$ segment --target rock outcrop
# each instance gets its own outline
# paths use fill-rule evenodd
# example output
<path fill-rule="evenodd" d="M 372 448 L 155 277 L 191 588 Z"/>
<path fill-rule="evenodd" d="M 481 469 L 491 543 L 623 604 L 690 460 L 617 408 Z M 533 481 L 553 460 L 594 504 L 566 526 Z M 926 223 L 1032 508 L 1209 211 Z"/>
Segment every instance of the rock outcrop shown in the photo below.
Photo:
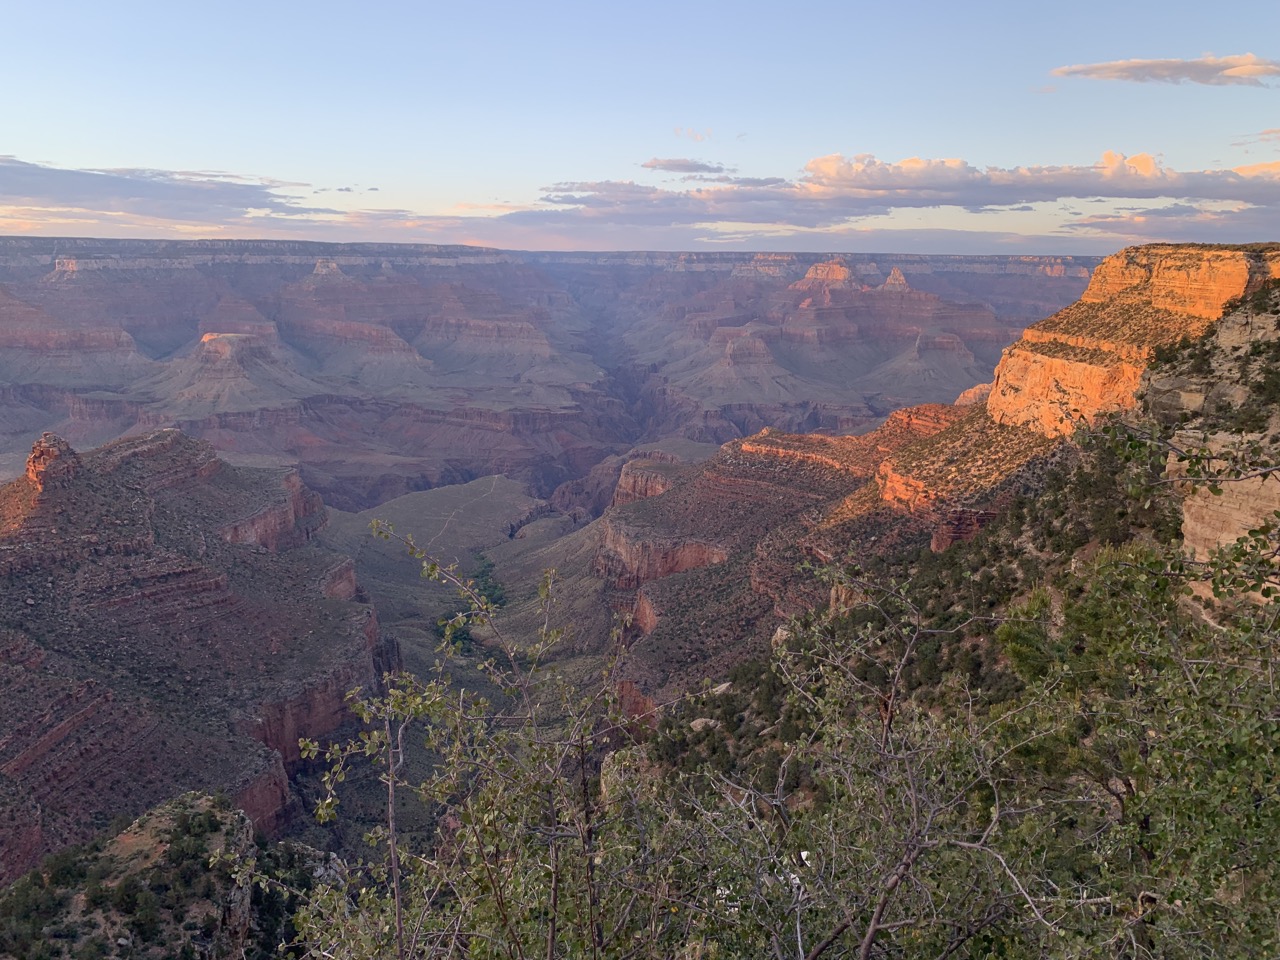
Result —
<path fill-rule="evenodd" d="M 1215 321 L 1221 316 L 1226 303 L 1256 288 L 1265 280 L 1280 274 L 1280 254 L 1255 247 L 1211 247 L 1188 245 L 1153 244 L 1148 246 L 1129 248 L 1104 260 L 1097 269 L 1081 300 L 1088 303 L 1101 303 L 1122 298 L 1136 290 L 1143 290 L 1153 307 L 1202 320 Z"/>
<path fill-rule="evenodd" d="M 26 465 L 26 477 L 39 493 L 67 485 L 80 469 L 80 459 L 67 441 L 51 433 L 45 432 L 34 444 Z"/>
<path fill-rule="evenodd" d="M 185 788 L 225 789 L 268 831 L 278 828 L 295 807 L 287 777 L 298 760 L 297 737 L 331 734 L 345 717 L 344 695 L 354 687 L 373 688 L 396 661 L 395 648 L 381 637 L 371 608 L 360 603 L 349 563 L 310 540 L 325 516 L 322 505 L 291 471 L 237 468 L 218 460 L 209 446 L 169 429 L 78 456 L 63 439 L 46 434 L 35 443 L 27 474 L 0 489 L 0 643 L 0 823 L 24 823 L 23 830 L 3 832 L 0 880 L 13 878 L 43 853 L 86 837 L 119 813 L 137 812 Z"/>
<path fill-rule="evenodd" d="M 817 602 L 811 582 L 796 571 L 805 560 L 831 560 L 822 556 L 834 515 L 857 489 L 872 490 L 872 507 L 889 516 L 895 509 L 875 495 L 875 472 L 887 456 L 956 425 L 971 412 L 940 404 L 894 412 L 879 429 L 857 436 L 794 435 L 771 430 L 724 445 L 716 455 L 698 467 L 683 466 L 662 476 L 651 490 L 647 474 L 656 466 L 641 459 L 628 464 L 636 477 L 625 475 L 615 504 L 583 534 L 594 532 L 596 543 L 589 569 L 605 591 L 601 599 L 614 609 L 629 615 L 633 632 L 646 638 L 628 654 L 630 677 L 651 690 L 673 691 L 693 677 L 728 666 L 753 644 L 766 642 L 778 616 L 796 613 Z M 917 532 L 927 538 L 928 521 L 920 521 Z"/>
<path fill-rule="evenodd" d="M 665 492 L 682 472 L 682 462 L 674 456 L 664 455 L 659 451 L 652 451 L 641 459 L 630 460 L 623 464 L 619 474 L 611 504 L 617 506 L 659 495 Z"/>
<path fill-rule="evenodd" d="M 950 510 L 941 523 L 935 528 L 930 541 L 930 549 L 936 553 L 942 552 L 957 543 L 970 540 L 999 515 L 995 510 L 958 509 Z"/>
<path fill-rule="evenodd" d="M 1028 329 L 1002 356 L 986 406 L 997 423 L 1029 427 L 1049 436 L 1065 436 L 1102 415 L 1133 408 L 1146 364 L 1156 348 L 1202 335 L 1221 314 L 1226 303 L 1249 293 L 1270 277 L 1280 275 L 1280 252 L 1263 248 L 1209 248 L 1193 246 L 1155 245 L 1131 248 L 1109 257 L 1100 265 L 1080 301 Z"/>
<path fill-rule="evenodd" d="M 277 553 L 282 549 L 294 547 L 308 540 L 326 524 L 327 517 L 323 502 L 316 493 L 306 488 L 297 471 L 288 471 L 279 484 L 280 493 L 270 492 L 273 499 L 249 516 L 222 527 L 218 532 L 228 543 L 256 545 L 271 553 Z"/>
<path fill-rule="evenodd" d="M 1207 466 L 1226 469 L 1230 462 L 1241 462 L 1241 452 L 1253 446 L 1262 457 L 1274 457 L 1280 422 L 1276 391 L 1276 361 L 1280 356 L 1280 283 L 1271 277 L 1266 290 L 1260 289 L 1215 324 L 1212 334 L 1188 353 L 1146 371 L 1142 385 L 1145 411 L 1174 433 L 1175 443 L 1183 449 L 1204 451 L 1216 458 Z M 1280 508 L 1280 483 L 1266 474 L 1221 482 L 1216 492 L 1203 484 L 1181 483 L 1183 547 L 1197 560 L 1206 560 L 1211 554 L 1271 522 Z M 1270 254 L 1262 263 L 1280 275 L 1280 245 L 1255 251 Z M 1174 478 L 1185 475 L 1186 465 L 1171 455 L 1168 469 Z M 1244 461 L 1257 460 L 1257 454 L 1244 454 Z"/>
<path fill-rule="evenodd" d="M 841 260 L 833 260 L 815 264 L 809 268 L 804 277 L 790 286 L 793 290 L 824 290 L 835 287 L 859 286 L 845 262 Z M 899 270 L 898 276 L 902 277 Z"/>
<path fill-rule="evenodd" d="M 718 545 L 680 536 L 654 536 L 652 532 L 627 526 L 614 517 L 606 516 L 603 520 L 603 538 L 595 569 L 597 576 L 619 589 L 634 589 L 647 582 L 690 570 L 724 562 L 727 558 L 727 551 Z"/>
<path fill-rule="evenodd" d="M 1267 520 L 1273 520 L 1280 509 L 1280 483 L 1273 478 L 1252 478 L 1222 484 L 1220 492 L 1216 494 L 1203 487 L 1187 493 L 1182 505 L 1182 531 L 1184 545 L 1195 559 L 1204 560 L 1220 548 L 1234 543 Z"/>

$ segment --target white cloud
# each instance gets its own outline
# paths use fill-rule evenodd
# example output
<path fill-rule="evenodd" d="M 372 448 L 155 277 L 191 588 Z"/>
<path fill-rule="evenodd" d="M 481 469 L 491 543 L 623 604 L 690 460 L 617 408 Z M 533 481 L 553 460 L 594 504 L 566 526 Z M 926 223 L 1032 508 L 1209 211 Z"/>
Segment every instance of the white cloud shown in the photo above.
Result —
<path fill-rule="evenodd" d="M 1209 55 L 1196 59 L 1134 59 L 1065 66 L 1054 69 L 1051 75 L 1065 77 L 1078 76 L 1098 79 L 1136 82 L 1193 83 L 1212 85 L 1237 85 L 1264 86 L 1264 80 L 1280 77 L 1280 61 L 1261 58 L 1251 53 L 1221 57 Z"/>

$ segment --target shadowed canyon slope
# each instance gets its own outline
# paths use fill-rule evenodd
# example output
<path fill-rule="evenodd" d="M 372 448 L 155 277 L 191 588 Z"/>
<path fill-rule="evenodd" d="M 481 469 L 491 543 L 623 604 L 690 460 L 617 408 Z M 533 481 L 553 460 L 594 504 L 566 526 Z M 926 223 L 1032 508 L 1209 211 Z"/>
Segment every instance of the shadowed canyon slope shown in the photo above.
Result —
<path fill-rule="evenodd" d="M 0 849 L 0 880 L 11 879 L 51 849 L 92 835 L 121 813 L 134 814 L 184 789 L 226 789 L 265 831 L 281 826 L 292 805 L 288 774 L 298 762 L 298 736 L 331 733 L 345 718 L 344 695 L 355 686 L 374 686 L 399 656 L 380 636 L 374 610 L 358 597 L 352 562 L 311 540 L 327 521 L 324 505 L 290 470 L 237 468 L 220 461 L 208 444 L 168 429 L 80 454 L 50 433 L 36 442 L 23 476 L 0 489 Z"/>
<path fill-rule="evenodd" d="M 848 431 L 868 427 L 903 404 L 943 401 L 989 376 L 1001 349 L 1031 320 L 1078 297 L 1095 262 L 1092 258 L 853 256 L 717 254 L 526 254 L 458 247 L 231 241 L 156 242 L 0 238 L 0 476 L 19 474 L 31 435 L 49 429 L 86 448 L 116 437 L 171 426 L 208 441 L 236 462 L 300 466 L 305 480 L 335 506 L 356 510 L 411 491 L 504 472 L 542 495 L 639 443 L 673 437 L 718 443 L 765 428 Z"/>
<path fill-rule="evenodd" d="M 631 613 L 636 643 L 627 669 L 648 692 L 674 693 L 704 675 L 715 677 L 768 638 L 782 617 L 826 600 L 811 574 L 798 573 L 797 564 L 855 561 L 905 547 L 940 550 L 981 530 L 1016 492 L 1034 492 L 1071 431 L 1103 414 L 1132 409 L 1155 349 L 1203 335 L 1218 316 L 1280 274 L 1280 247 L 1213 248 L 1157 245 L 1126 250 L 1103 261 L 1080 301 L 1029 327 L 1001 358 L 991 390 L 966 391 L 963 405 L 929 405 L 900 410 L 871 433 L 851 437 L 789 434 L 769 430 L 728 444 L 701 466 L 630 461 L 624 469 L 613 504 L 601 519 L 556 545 L 513 544 L 493 556 L 519 571 L 533 558 L 557 564 L 582 589 L 595 589 L 596 608 Z M 1205 495 L 1188 502 L 1186 528 L 1194 549 L 1203 551 L 1260 517 L 1239 504 L 1257 491 L 1241 490 L 1226 502 Z M 1206 377 L 1161 385 L 1166 406 L 1177 411 L 1242 403 L 1241 387 L 1217 390 Z"/>

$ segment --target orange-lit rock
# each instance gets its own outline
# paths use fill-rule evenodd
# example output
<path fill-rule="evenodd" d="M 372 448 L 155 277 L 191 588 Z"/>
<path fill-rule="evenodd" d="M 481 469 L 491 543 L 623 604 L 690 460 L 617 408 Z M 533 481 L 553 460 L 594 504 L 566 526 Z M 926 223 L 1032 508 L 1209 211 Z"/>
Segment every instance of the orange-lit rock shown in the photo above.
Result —
<path fill-rule="evenodd" d="M 1097 269 L 1080 301 L 1028 329 L 1017 343 L 1004 350 L 986 407 L 998 423 L 1027 426 L 1049 436 L 1063 436 L 1104 414 L 1133 408 L 1145 364 L 1156 347 L 1203 334 L 1229 300 L 1243 296 L 1280 271 L 1280 251 L 1252 248 L 1210 248 L 1168 245 L 1153 245 L 1128 249 L 1106 259 Z"/>
<path fill-rule="evenodd" d="M 1028 427 L 1047 435 L 1066 436 L 1104 414 L 1133 408 L 1145 365 L 1121 360 L 1109 354 L 1052 356 L 1014 346 L 1005 352 L 986 406 L 997 422 Z"/>
<path fill-rule="evenodd" d="M 989 383 L 979 384 L 964 391 L 959 394 L 954 402 L 955 406 L 967 406 L 986 402 L 991 392 L 993 384 Z"/>
<path fill-rule="evenodd" d="M 808 290 L 831 287 L 846 287 L 852 284 L 857 285 L 846 263 L 841 260 L 833 260 L 815 264 L 810 267 L 803 278 L 791 285 L 794 290 Z"/>
<path fill-rule="evenodd" d="M 67 441 L 51 433 L 46 432 L 34 444 L 26 465 L 26 477 L 39 493 L 53 487 L 65 486 L 78 471 L 80 466 L 80 459 Z"/>
<path fill-rule="evenodd" d="M 877 470 L 875 480 L 882 500 L 890 505 L 902 508 L 910 512 L 919 513 L 929 511 L 942 495 L 941 491 L 931 489 L 922 481 L 911 476 L 898 472 L 892 459 L 887 459 L 882 462 Z"/>
<path fill-rule="evenodd" d="M 891 270 L 889 275 L 880 289 L 885 291 L 898 292 L 906 292 L 910 290 L 909 284 L 899 267 L 894 266 Z"/>
<path fill-rule="evenodd" d="M 933 435 L 961 419 L 966 412 L 957 407 L 938 404 L 927 404 L 894 411 L 879 428 L 864 434 L 853 436 L 829 436 L 818 434 L 790 434 L 767 430 L 741 441 L 742 452 L 769 458 L 791 459 L 811 462 L 864 479 L 874 475 L 886 453 L 914 440 Z"/>
<path fill-rule="evenodd" d="M 1204 320 L 1218 320 L 1226 302 L 1257 286 L 1262 280 L 1280 274 L 1280 254 L 1248 250 L 1155 244 L 1128 249 L 1105 259 L 1098 267 L 1081 299 L 1087 302 L 1104 302 L 1136 287 L 1149 287 L 1149 299 L 1152 306 Z"/>

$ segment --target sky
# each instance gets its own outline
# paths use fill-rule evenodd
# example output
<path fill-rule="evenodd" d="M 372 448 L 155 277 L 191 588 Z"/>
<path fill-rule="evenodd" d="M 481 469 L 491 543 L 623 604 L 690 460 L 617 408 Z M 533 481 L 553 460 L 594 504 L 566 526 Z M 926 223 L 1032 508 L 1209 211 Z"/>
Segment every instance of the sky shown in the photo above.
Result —
<path fill-rule="evenodd" d="M 0 234 L 459 243 L 534 250 L 743 250 L 1104 255 L 1131 243 L 1161 241 L 1244 242 L 1280 239 L 1280 0 L 1163 3 L 833 2 L 491 2 L 352 3 L 220 0 L 218 4 L 0 1 Z"/>

